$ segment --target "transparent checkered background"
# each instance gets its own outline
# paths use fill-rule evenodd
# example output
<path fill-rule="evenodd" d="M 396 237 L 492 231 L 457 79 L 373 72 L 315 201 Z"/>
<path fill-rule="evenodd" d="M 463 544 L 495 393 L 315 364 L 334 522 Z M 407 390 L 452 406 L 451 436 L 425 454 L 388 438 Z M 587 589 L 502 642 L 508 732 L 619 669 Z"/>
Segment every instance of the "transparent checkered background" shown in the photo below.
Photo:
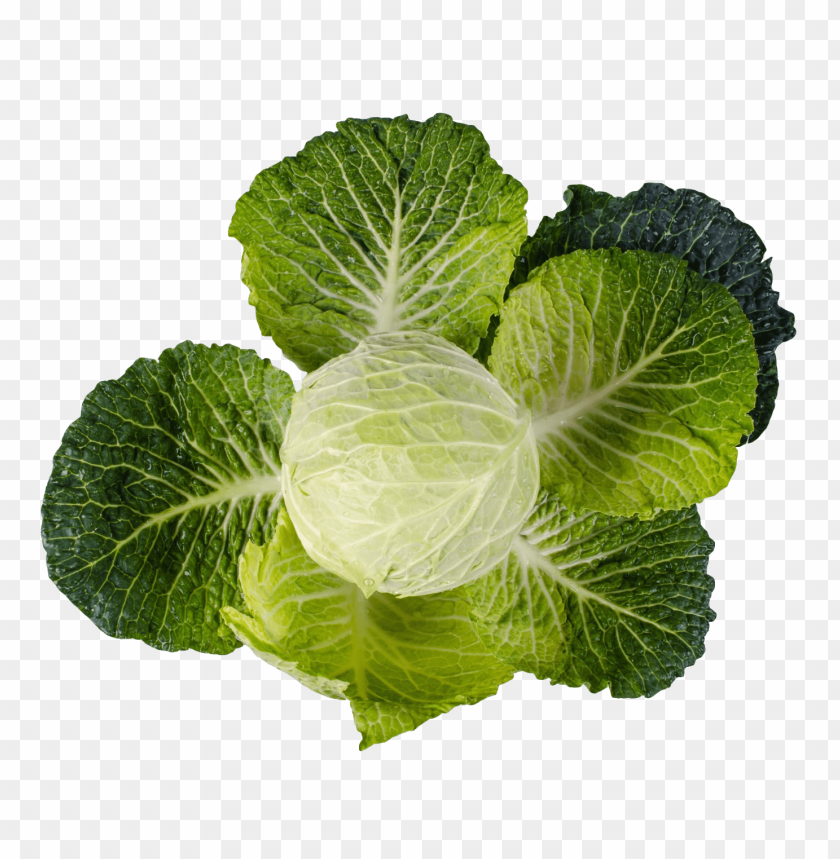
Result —
<path fill-rule="evenodd" d="M 840 380 L 838 87 L 840 28 L 827 2 L 568 2 L 445 0 L 398 2 L 46 2 L 3 0 L 0 4 L 1 291 L 0 296 L 0 558 L 0 855 L 10 857 L 418 857 L 774 857 L 813 859 L 840 855 L 838 691 Z M 260 335 L 239 277 L 239 245 L 225 235 L 235 202 L 257 172 L 347 116 L 429 116 L 439 110 L 480 126 L 504 167 L 528 185 L 532 222 L 561 208 L 565 185 L 579 181 L 622 195 L 650 179 L 699 189 L 725 202 L 765 237 L 784 304 L 796 313 L 799 336 L 780 350 L 782 386 L 774 420 L 763 439 L 747 448 L 729 489 L 702 507 L 714 540 L 715 611 L 706 658 L 655 700 L 620 701 L 519 676 L 492 699 L 427 723 L 417 731 L 360 754 L 348 707 L 309 692 L 243 650 L 225 658 L 166 652 L 104 636 L 49 583 L 39 540 L 39 501 L 60 438 L 94 384 L 183 339 L 240 344 L 282 363 L 278 350 Z"/>

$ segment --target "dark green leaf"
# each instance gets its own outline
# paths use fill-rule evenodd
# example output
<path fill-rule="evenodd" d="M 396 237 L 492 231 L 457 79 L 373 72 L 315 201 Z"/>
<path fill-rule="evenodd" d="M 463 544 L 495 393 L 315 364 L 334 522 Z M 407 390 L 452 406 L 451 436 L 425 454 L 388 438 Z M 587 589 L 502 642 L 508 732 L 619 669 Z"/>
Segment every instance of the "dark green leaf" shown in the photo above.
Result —
<path fill-rule="evenodd" d="M 83 403 L 81 416 L 69 427 L 56 454 L 42 509 L 42 532 L 50 578 L 104 633 L 121 638 L 136 638 L 162 650 L 192 649 L 227 654 L 238 642 L 218 614 L 223 605 L 242 605 L 235 572 L 239 554 L 248 539 L 263 540 L 280 500 L 280 445 L 294 387 L 287 375 L 251 352 L 228 346 L 205 347 L 186 342 L 161 354 L 159 361 L 138 359 L 119 380 L 101 382 Z"/>
<path fill-rule="evenodd" d="M 663 513 L 648 521 L 589 513 L 574 516 L 552 495 L 544 493 L 504 565 L 463 588 L 471 604 L 474 622 L 487 646 L 501 660 L 544 679 L 571 686 L 585 685 L 594 693 L 609 687 L 613 697 L 649 697 L 667 687 L 704 653 L 704 638 L 715 615 L 708 605 L 715 581 L 705 572 L 714 544 L 703 528 L 695 507 Z"/>

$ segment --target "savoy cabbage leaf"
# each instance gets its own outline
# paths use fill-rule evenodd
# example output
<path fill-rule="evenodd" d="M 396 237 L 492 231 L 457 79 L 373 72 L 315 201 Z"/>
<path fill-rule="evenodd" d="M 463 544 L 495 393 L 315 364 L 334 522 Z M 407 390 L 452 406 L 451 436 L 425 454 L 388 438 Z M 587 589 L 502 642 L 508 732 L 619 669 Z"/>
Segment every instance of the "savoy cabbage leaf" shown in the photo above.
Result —
<path fill-rule="evenodd" d="M 708 605 L 715 581 L 705 572 L 714 544 L 703 528 L 695 507 L 660 513 L 651 520 L 616 517 L 590 512 L 574 515 L 551 493 L 543 493 L 504 565 L 465 587 L 474 621 L 486 645 L 504 662 L 544 679 L 597 692 L 609 686 L 613 697 L 649 697 L 666 688 L 704 653 L 704 638 L 715 615 Z"/>
<path fill-rule="evenodd" d="M 56 455 L 42 505 L 42 532 L 50 578 L 104 633 L 121 638 L 137 638 L 159 649 L 229 653 L 238 644 L 218 613 L 224 605 L 241 605 L 236 571 L 239 554 L 249 539 L 265 539 L 281 498 L 280 446 L 294 388 L 289 377 L 253 352 L 229 345 L 207 347 L 186 342 L 163 352 L 158 361 L 139 359 L 117 380 L 100 382 L 84 402 L 80 417 L 67 429 Z"/>
<path fill-rule="evenodd" d="M 376 592 L 368 599 L 359 587 L 325 570 L 307 555 L 285 510 L 280 511 L 272 539 L 265 545 L 248 544 L 242 555 L 239 576 L 246 607 L 224 607 L 223 616 L 240 641 L 250 646 L 259 656 L 321 694 L 349 700 L 362 739 L 361 750 L 412 729 L 460 704 L 472 704 L 496 693 L 499 686 L 512 678 L 514 669 L 495 658 L 483 645 L 470 620 L 462 588 L 428 596 L 400 598 Z"/>
<path fill-rule="evenodd" d="M 286 356 L 307 372 L 349 350 L 369 334 L 422 328 L 441 335 L 472 354 L 501 304 L 517 252 L 527 232 L 525 188 L 494 161 L 481 131 L 440 114 L 422 123 L 407 118 L 354 120 L 338 123 L 338 132 L 328 132 L 308 142 L 301 152 L 261 172 L 237 205 L 229 233 L 243 244 L 242 279 L 248 287 L 262 332 L 271 336 Z"/>
<path fill-rule="evenodd" d="M 664 252 L 685 260 L 689 268 L 705 280 L 723 284 L 736 299 L 750 322 L 759 363 L 755 403 L 751 411 L 754 427 L 742 437 L 741 443 L 757 439 L 765 430 L 772 415 L 779 384 L 776 351 L 781 344 L 795 336 L 794 315 L 780 306 L 778 293 L 772 289 L 773 279 L 770 259 L 764 259 L 766 247 L 753 228 L 739 220 L 732 211 L 701 192 L 687 188 L 673 190 L 662 184 L 646 183 L 637 191 L 618 197 L 580 185 L 571 185 L 563 195 L 568 207 L 552 218 L 544 217 L 535 233 L 523 243 L 511 281 L 512 285 L 524 282 L 532 271 L 551 257 L 584 249 L 616 248 Z"/>
<path fill-rule="evenodd" d="M 702 280 L 681 261 L 667 254 L 612 249 L 578 252 L 553 258 L 534 271 L 526 282 L 513 290 L 504 306 L 489 361 L 490 368 L 513 398 L 531 411 L 540 456 L 541 484 L 557 492 L 571 510 L 593 510 L 614 515 L 651 517 L 660 509 L 675 509 L 696 503 L 726 487 L 736 466 L 738 439 L 752 428 L 748 413 L 754 402 L 757 362 L 748 320 L 724 287 Z"/>

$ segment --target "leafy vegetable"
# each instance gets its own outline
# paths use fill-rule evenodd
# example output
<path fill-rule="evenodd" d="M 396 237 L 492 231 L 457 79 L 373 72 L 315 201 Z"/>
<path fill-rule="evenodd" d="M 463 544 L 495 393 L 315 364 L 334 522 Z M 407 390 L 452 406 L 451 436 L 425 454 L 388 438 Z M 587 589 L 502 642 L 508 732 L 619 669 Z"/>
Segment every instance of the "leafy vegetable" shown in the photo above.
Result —
<path fill-rule="evenodd" d="M 521 406 L 531 410 L 540 456 L 541 482 L 558 493 L 569 509 L 649 517 L 661 509 L 676 509 L 696 503 L 726 486 L 736 466 L 738 439 L 750 429 L 757 363 L 748 323 L 736 301 L 719 285 L 705 282 L 671 255 L 609 250 L 579 252 L 554 258 L 535 270 L 527 282 L 513 290 L 503 309 L 488 366 Z"/>
<path fill-rule="evenodd" d="M 708 607 L 715 581 L 705 572 L 714 545 L 703 528 L 695 507 L 660 513 L 652 521 L 612 517 L 595 512 L 573 515 L 553 495 L 544 492 L 504 564 L 466 588 L 473 615 L 484 642 L 498 657 L 515 668 L 570 686 L 586 685 L 593 693 L 608 687 L 615 697 L 651 696 L 666 688 L 703 654 L 705 634 L 715 615 Z"/>
<path fill-rule="evenodd" d="M 305 378 L 302 390 L 295 395 L 283 453 L 286 504 L 304 547 L 313 558 L 329 570 L 358 585 L 368 596 L 375 590 L 414 596 L 448 589 L 485 573 L 504 558 L 535 500 L 539 481 L 537 454 L 528 409 L 518 409 L 493 376 L 472 358 L 444 339 L 423 331 L 370 336 L 349 354 L 335 359 Z"/>
<path fill-rule="evenodd" d="M 338 131 L 312 139 L 300 153 L 261 172 L 237 205 L 229 233 L 243 244 L 242 278 L 250 290 L 260 326 L 300 368 L 308 371 L 349 350 L 369 334 L 411 329 L 427 330 L 442 335 L 472 354 L 500 306 L 517 251 L 526 235 L 525 189 L 516 179 L 503 173 L 479 130 L 440 114 L 421 124 L 404 116 L 393 119 L 348 120 L 338 124 Z"/>
<path fill-rule="evenodd" d="M 583 249 L 617 248 L 663 252 L 686 261 L 688 267 L 706 280 L 724 285 L 736 299 L 752 325 L 754 341 L 760 365 L 755 405 L 751 412 L 755 427 L 745 434 L 742 443 L 755 440 L 764 432 L 771 418 L 778 389 L 776 348 L 795 335 L 794 315 L 779 305 L 777 292 L 772 289 L 772 273 L 769 259 L 765 260 L 766 247 L 753 228 L 737 219 L 732 211 L 701 192 L 689 189 L 673 190 L 662 184 L 649 183 L 622 198 L 579 185 L 570 186 L 565 195 L 567 208 L 552 218 L 544 217 L 534 235 L 523 244 L 512 278 L 512 285 L 524 282 L 532 271 L 549 258 Z"/>
<path fill-rule="evenodd" d="M 96 387 L 63 438 L 44 497 L 42 531 L 50 578 L 107 635 L 138 638 L 157 648 L 227 653 L 244 642 L 266 661 L 323 695 L 349 700 L 364 748 L 414 728 L 436 715 L 490 696 L 517 671 L 619 697 L 654 696 L 703 654 L 713 580 L 705 573 L 712 544 L 693 505 L 727 485 L 735 467 L 738 443 L 761 434 L 772 412 L 777 384 L 775 348 L 794 334 L 793 317 L 779 307 L 763 245 L 753 230 L 705 195 L 650 184 L 622 199 L 573 185 L 567 207 L 525 241 L 525 188 L 496 164 L 480 131 L 439 114 L 424 122 L 396 119 L 348 120 L 258 176 L 237 205 L 229 233 L 243 244 L 242 273 L 261 327 L 308 375 L 296 394 L 287 374 L 237 347 L 182 344 Z"/>
<path fill-rule="evenodd" d="M 162 353 L 159 361 L 137 360 L 119 380 L 101 382 L 84 401 L 81 416 L 65 432 L 43 500 L 42 533 L 50 576 L 63 593 L 110 636 L 140 639 L 163 650 L 194 649 L 212 653 L 228 653 L 238 645 L 218 614 L 222 605 L 242 605 L 236 577 L 237 558 L 249 539 L 263 540 L 281 496 L 279 449 L 294 387 L 287 375 L 251 352 L 232 346 L 206 347 L 186 342 Z"/>
<path fill-rule="evenodd" d="M 360 750 L 412 729 L 460 704 L 473 704 L 495 693 L 499 685 L 513 678 L 513 669 L 494 658 L 481 643 L 468 618 L 469 608 L 459 588 L 443 594 L 402 599 L 378 593 L 367 599 L 358 587 L 324 570 L 306 554 L 285 511 L 280 516 L 272 541 L 262 548 L 251 543 L 241 556 L 240 581 L 247 609 L 224 608 L 223 615 L 238 638 L 268 662 L 295 677 L 304 684 L 328 697 L 349 699 L 362 740 Z"/>

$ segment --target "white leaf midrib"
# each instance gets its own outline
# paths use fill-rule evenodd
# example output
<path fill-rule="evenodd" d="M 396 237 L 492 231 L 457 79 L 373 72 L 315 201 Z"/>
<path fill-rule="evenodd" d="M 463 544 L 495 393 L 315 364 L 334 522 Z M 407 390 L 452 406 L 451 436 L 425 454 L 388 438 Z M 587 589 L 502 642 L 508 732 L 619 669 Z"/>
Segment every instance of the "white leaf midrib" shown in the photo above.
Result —
<path fill-rule="evenodd" d="M 443 250 L 464 219 L 464 211 L 471 198 L 475 175 L 471 177 L 462 199 L 458 214 L 450 228 L 406 271 L 402 272 L 403 255 L 418 243 L 426 233 L 439 207 L 439 199 L 446 187 L 452 167 L 451 162 L 442 183 L 440 192 L 425 223 L 414 238 L 406 247 L 402 247 L 402 232 L 405 219 L 402 212 L 403 200 L 403 190 L 396 183 L 391 189 L 394 196 L 394 210 L 391 222 L 391 242 L 386 250 L 387 267 L 383 275 L 376 273 L 382 289 L 381 302 L 373 309 L 375 321 L 370 333 L 384 333 L 398 331 L 408 326 L 400 320 L 401 312 L 413 303 L 417 296 L 413 296 L 408 302 L 400 302 L 400 295 L 403 288 L 434 256 Z M 369 229 L 382 247 L 380 236 L 363 212 Z M 409 318 L 406 323 L 417 321 Z"/>
<path fill-rule="evenodd" d="M 614 392 L 629 382 L 646 368 L 662 356 L 663 344 L 623 374 L 614 378 L 604 386 L 588 393 L 565 408 L 553 410 L 549 406 L 541 416 L 533 421 L 534 432 L 538 440 L 542 439 L 560 429 L 566 424 L 589 411 L 611 396 Z"/>
<path fill-rule="evenodd" d="M 191 497 L 189 501 L 161 512 L 148 518 L 143 525 L 149 526 L 189 512 L 194 509 L 206 507 L 217 506 L 227 501 L 267 494 L 275 495 L 281 491 L 281 480 L 279 476 L 262 476 L 225 484 L 218 489 L 205 495 Z"/>
<path fill-rule="evenodd" d="M 229 501 L 238 501 L 244 498 L 259 497 L 265 495 L 277 496 L 283 491 L 279 476 L 264 476 L 225 484 L 218 489 L 205 495 L 189 497 L 189 500 L 179 505 L 169 507 L 144 519 L 127 537 L 115 542 L 108 551 L 92 560 L 85 568 L 88 568 L 110 556 L 115 555 L 125 546 L 136 540 L 141 533 L 176 517 L 180 520 L 194 510 L 215 507 Z M 69 575 L 76 575 L 81 571 L 77 569 Z"/>
<path fill-rule="evenodd" d="M 351 663 L 353 667 L 358 695 L 362 699 L 366 699 L 368 695 L 367 666 L 367 657 L 365 649 L 365 642 L 368 629 L 369 619 L 368 613 L 370 609 L 368 600 L 361 588 L 352 584 L 353 592 L 351 599 L 350 614 L 352 629 L 351 646 L 352 650 Z"/>
<path fill-rule="evenodd" d="M 385 333 L 390 331 L 399 330 L 399 321 L 396 319 L 400 280 L 402 217 L 401 209 L 402 205 L 402 197 L 399 188 L 394 187 L 394 213 L 392 221 L 392 232 L 391 243 L 387 253 L 388 265 L 384 276 L 381 280 L 382 286 L 382 296 L 380 306 L 376 314 L 376 322 L 371 333 Z"/>
<path fill-rule="evenodd" d="M 533 568 L 546 575 L 560 586 L 575 594 L 581 603 L 593 601 L 618 614 L 626 616 L 641 623 L 654 627 L 664 634 L 673 636 L 683 641 L 685 641 L 676 631 L 662 625 L 650 618 L 639 614 L 601 595 L 562 573 L 561 568 L 539 549 L 521 535 L 514 540 L 514 550 L 517 554 L 524 569 Z M 573 567 L 589 562 L 592 558 L 580 559 L 569 566 Z"/>

